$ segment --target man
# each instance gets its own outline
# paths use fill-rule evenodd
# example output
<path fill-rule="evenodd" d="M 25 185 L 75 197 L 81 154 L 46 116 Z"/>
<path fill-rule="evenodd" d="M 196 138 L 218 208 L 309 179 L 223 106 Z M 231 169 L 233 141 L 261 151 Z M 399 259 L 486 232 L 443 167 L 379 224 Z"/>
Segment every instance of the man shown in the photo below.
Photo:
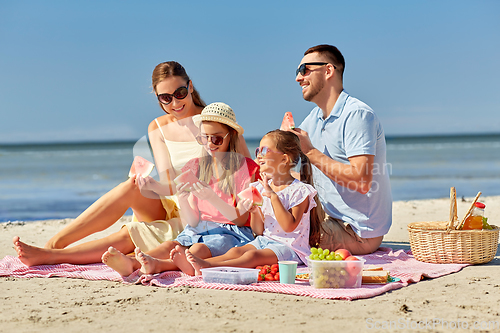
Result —
<path fill-rule="evenodd" d="M 323 226 L 324 230 L 320 246 L 333 250 L 344 248 L 355 254 L 365 254 L 373 252 L 379 247 L 392 222 L 392 199 L 386 160 L 386 152 L 385 135 L 378 119 L 370 107 L 347 93 L 343 88 L 344 57 L 336 47 L 329 45 L 319 45 L 310 48 L 306 51 L 297 71 L 296 80 L 301 86 L 304 99 L 317 105 L 295 131 L 301 141 L 302 148 L 313 166 L 314 182 L 327 217 Z"/>

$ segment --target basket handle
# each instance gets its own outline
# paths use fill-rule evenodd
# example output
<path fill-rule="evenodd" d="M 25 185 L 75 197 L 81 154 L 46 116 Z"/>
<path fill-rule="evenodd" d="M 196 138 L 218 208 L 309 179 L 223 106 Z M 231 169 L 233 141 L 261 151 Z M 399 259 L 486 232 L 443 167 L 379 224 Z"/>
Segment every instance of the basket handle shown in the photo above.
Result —
<path fill-rule="evenodd" d="M 480 192 L 479 191 L 472 203 L 467 212 L 461 221 L 456 228 L 458 230 L 462 229 L 463 225 L 464 224 L 466 219 L 468 218 L 472 211 L 479 197 L 482 193 Z"/>
<path fill-rule="evenodd" d="M 447 228 L 447 230 L 451 230 L 454 229 L 454 224 L 458 219 L 457 210 L 456 191 L 455 187 L 451 187 L 450 190 L 450 213 L 449 220 Z"/>

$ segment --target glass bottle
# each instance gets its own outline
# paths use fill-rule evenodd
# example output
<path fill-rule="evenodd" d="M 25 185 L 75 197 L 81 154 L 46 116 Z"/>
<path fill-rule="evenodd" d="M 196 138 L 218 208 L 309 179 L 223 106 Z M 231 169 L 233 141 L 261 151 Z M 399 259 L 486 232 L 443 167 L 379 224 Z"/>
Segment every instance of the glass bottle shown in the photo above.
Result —
<path fill-rule="evenodd" d="M 476 202 L 474 207 L 470 215 L 466 220 L 464 223 L 463 230 L 482 229 L 483 227 L 483 220 L 485 204 L 478 202 Z"/>

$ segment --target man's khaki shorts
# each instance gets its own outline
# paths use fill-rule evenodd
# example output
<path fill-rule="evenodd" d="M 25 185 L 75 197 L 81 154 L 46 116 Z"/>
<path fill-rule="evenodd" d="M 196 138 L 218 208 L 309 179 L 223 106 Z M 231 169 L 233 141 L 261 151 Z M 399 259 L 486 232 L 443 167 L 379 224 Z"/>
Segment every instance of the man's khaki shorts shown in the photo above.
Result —
<path fill-rule="evenodd" d="M 377 250 L 383 240 L 383 236 L 372 238 L 361 238 L 354 232 L 350 225 L 340 220 L 327 216 L 326 217 L 322 225 L 324 230 L 321 237 L 320 247 L 324 249 L 328 248 L 329 250 L 334 251 L 341 248 L 349 250 L 353 255 L 355 254 L 359 255 L 372 253 Z"/>

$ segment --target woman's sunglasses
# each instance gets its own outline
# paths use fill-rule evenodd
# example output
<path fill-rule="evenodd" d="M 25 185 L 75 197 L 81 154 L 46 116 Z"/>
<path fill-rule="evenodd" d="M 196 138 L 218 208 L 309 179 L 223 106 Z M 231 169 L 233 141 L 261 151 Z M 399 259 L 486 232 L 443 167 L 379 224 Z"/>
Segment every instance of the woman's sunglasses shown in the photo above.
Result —
<path fill-rule="evenodd" d="M 229 134 L 229 131 L 225 136 L 215 135 L 201 135 L 201 134 L 197 136 L 196 137 L 197 142 L 201 145 L 206 145 L 209 141 L 210 138 L 211 143 L 217 146 L 219 146 L 223 144 L 224 140 Z"/>
<path fill-rule="evenodd" d="M 172 101 L 174 96 L 177 100 L 181 100 L 187 97 L 189 88 L 189 84 L 190 82 L 189 80 L 186 87 L 180 87 L 175 90 L 173 94 L 170 94 L 166 93 L 157 95 L 158 101 L 163 104 L 166 105 L 170 104 Z"/>
<path fill-rule="evenodd" d="M 255 154 L 257 158 L 259 154 L 263 157 L 265 157 L 269 151 L 270 152 L 274 153 L 285 154 L 281 152 L 274 151 L 265 146 L 261 147 L 257 147 L 255 151 Z"/>

